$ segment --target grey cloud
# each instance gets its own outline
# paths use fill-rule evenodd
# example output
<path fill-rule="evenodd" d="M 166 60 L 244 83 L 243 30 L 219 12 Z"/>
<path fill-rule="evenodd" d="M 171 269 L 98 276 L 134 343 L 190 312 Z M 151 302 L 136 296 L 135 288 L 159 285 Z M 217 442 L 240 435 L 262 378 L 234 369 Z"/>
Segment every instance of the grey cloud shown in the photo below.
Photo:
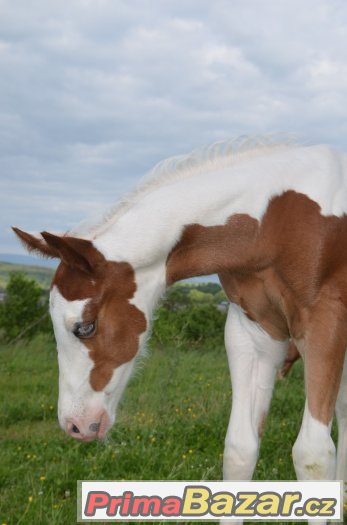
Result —
<path fill-rule="evenodd" d="M 2 0 L 0 4 L 0 167 L 3 202 L 0 252 L 21 250 L 9 232 L 9 225 L 14 223 L 29 230 L 51 229 L 64 231 L 86 215 L 112 203 L 157 161 L 166 156 L 188 151 L 194 147 L 234 135 L 275 131 L 294 131 L 307 140 L 327 142 L 346 149 L 347 33 L 347 7 L 344 0 L 263 0 L 169 1 L 71 0 L 68 4 L 57 0 L 32 0 L 25 2 Z"/>

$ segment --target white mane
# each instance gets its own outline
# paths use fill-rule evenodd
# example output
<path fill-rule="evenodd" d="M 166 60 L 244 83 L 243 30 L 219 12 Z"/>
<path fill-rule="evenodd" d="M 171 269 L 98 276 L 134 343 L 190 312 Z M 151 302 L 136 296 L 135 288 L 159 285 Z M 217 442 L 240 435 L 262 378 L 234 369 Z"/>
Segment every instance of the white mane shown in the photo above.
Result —
<path fill-rule="evenodd" d="M 160 162 L 144 177 L 133 191 L 126 195 L 106 212 L 101 219 L 93 223 L 87 220 L 82 222 L 69 231 L 69 235 L 89 237 L 95 237 L 107 229 L 113 224 L 146 194 L 175 181 L 195 176 L 203 172 L 221 169 L 230 165 L 241 158 L 264 154 L 267 150 L 272 151 L 279 148 L 297 147 L 298 145 L 293 136 L 287 134 L 283 135 L 271 135 L 250 137 L 245 135 L 230 140 L 217 142 L 205 147 L 195 150 L 188 154 L 171 157 Z"/>

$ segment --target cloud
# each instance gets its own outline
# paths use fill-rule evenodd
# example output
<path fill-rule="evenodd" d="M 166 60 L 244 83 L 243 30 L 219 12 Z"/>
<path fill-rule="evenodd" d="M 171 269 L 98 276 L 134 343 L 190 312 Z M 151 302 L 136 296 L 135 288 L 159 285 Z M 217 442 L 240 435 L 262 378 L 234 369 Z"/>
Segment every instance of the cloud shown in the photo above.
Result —
<path fill-rule="evenodd" d="M 189 151 L 194 147 L 239 134 L 284 131 L 296 132 L 305 139 L 326 142 L 346 149 L 347 34 L 347 6 L 344 0 L 263 0 L 169 1 L 164 2 L 112 0 L 71 0 L 68 4 L 57 0 L 30 0 L 23 2 L 0 0 L 0 168 L 3 203 L 0 252 L 22 250 L 8 230 L 11 223 L 29 230 L 51 229 L 64 231 L 90 212 L 109 205 L 131 188 L 138 178 L 162 157 Z"/>

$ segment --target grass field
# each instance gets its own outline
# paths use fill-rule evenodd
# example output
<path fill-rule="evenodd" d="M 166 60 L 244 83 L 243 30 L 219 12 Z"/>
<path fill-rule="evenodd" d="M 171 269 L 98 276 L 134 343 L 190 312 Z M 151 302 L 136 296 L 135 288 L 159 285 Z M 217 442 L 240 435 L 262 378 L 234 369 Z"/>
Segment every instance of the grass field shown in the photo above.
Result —
<path fill-rule="evenodd" d="M 58 426 L 56 414 L 58 368 L 53 340 L 41 336 L 24 345 L 0 348 L 1 444 L 1 476 L 0 523 L 10 525 L 68 525 L 76 522 L 76 479 L 114 479 L 217 480 L 221 478 L 222 454 L 230 407 L 230 382 L 224 350 L 203 348 L 196 350 L 154 349 L 139 367 L 126 392 L 119 415 L 118 422 L 104 443 L 81 444 L 64 435 Z M 301 365 L 297 363 L 288 378 L 277 383 L 275 394 L 262 443 L 255 479 L 295 479 L 291 458 L 291 448 L 299 429 L 304 400 Z"/>

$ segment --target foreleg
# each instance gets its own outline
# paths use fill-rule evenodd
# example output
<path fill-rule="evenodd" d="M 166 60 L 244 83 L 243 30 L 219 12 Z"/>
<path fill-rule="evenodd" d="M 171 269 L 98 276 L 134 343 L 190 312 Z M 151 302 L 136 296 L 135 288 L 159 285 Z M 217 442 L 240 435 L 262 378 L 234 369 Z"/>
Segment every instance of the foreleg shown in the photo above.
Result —
<path fill-rule="evenodd" d="M 229 309 L 225 333 L 225 340 L 232 382 L 232 409 L 225 442 L 223 469 L 223 476 L 225 480 L 251 480 L 258 456 L 260 440 L 272 396 L 273 388 L 277 371 L 282 365 L 288 349 L 288 342 L 275 341 L 258 325 L 249 319 L 237 305 L 231 305 Z"/>

